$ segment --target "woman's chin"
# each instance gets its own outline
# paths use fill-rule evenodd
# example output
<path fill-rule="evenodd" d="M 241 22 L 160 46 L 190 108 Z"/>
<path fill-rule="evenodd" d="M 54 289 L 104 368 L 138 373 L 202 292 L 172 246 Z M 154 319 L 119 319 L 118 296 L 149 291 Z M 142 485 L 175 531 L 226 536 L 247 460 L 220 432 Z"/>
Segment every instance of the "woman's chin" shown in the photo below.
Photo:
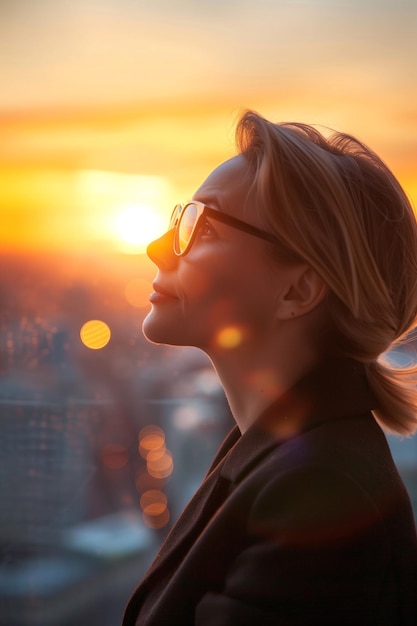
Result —
<path fill-rule="evenodd" d="M 176 341 L 175 332 L 171 325 L 160 319 L 155 315 L 155 311 L 151 310 L 144 319 L 142 325 L 142 332 L 145 338 L 150 342 L 155 344 L 172 345 L 184 345 L 180 342 Z"/>
<path fill-rule="evenodd" d="M 158 344 L 162 344 L 167 343 L 164 341 L 163 334 L 160 328 L 158 330 L 158 325 L 150 318 L 153 312 L 150 312 L 145 318 L 142 324 L 142 332 L 146 340 L 152 343 Z"/>

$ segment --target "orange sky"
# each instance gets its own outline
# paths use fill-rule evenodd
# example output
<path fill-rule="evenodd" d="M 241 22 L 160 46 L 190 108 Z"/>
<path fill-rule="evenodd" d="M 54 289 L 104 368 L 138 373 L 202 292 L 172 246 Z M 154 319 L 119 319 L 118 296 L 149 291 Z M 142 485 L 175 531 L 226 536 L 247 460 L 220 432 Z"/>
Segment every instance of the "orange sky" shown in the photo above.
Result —
<path fill-rule="evenodd" d="M 392 168 L 417 206 L 417 4 L 411 0 L 339 0 L 292 0 L 229 0 L 225 2 L 198 0 L 156 0 L 137 3 L 130 0 L 17 0 L 3 3 L 0 9 L 0 133 L 0 240 L 3 248 L 37 249 L 70 248 L 120 243 L 129 234 L 118 217 L 131 215 L 131 207 L 141 207 L 143 223 L 149 223 L 149 232 L 141 232 L 142 239 L 151 234 L 149 208 L 165 218 L 174 203 L 189 196 L 211 169 L 234 152 L 233 128 L 239 112 L 248 106 L 275 120 L 300 120 L 354 133 L 376 150 Z"/>

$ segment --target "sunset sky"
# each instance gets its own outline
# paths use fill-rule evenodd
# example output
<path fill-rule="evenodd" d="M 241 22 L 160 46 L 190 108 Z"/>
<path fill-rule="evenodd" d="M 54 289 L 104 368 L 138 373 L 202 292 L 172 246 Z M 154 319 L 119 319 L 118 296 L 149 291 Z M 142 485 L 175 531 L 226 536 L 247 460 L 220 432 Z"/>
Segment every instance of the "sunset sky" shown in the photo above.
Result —
<path fill-rule="evenodd" d="M 393 169 L 417 207 L 417 3 L 413 0 L 2 0 L 0 8 L 0 237 L 2 249 L 74 249 L 94 245 L 133 251 L 160 230 L 173 204 L 188 197 L 214 166 L 234 153 L 234 122 L 243 108 L 253 108 L 274 121 L 303 121 L 353 133 L 372 146 Z"/>

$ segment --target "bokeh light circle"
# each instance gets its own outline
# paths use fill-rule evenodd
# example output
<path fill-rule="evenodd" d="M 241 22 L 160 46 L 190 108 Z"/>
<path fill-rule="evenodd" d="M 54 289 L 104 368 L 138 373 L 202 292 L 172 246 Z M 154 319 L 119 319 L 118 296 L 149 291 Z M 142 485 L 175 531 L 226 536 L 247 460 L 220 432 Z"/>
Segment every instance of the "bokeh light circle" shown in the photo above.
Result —
<path fill-rule="evenodd" d="M 109 343 L 111 336 L 111 332 L 109 326 L 104 322 L 100 320 L 88 320 L 81 328 L 80 333 L 80 337 L 83 344 L 90 349 L 97 350 L 103 348 Z"/>
<path fill-rule="evenodd" d="M 223 328 L 217 333 L 216 340 L 218 346 L 225 349 L 232 349 L 238 347 L 242 343 L 243 337 L 243 332 L 241 328 L 234 326 L 229 326 L 224 328 Z"/>

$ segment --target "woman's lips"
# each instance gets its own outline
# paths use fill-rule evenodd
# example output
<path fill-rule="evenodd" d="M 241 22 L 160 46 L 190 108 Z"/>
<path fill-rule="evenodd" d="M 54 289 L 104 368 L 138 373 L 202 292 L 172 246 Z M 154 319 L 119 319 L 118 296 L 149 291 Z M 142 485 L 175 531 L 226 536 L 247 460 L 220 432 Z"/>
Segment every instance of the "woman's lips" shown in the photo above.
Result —
<path fill-rule="evenodd" d="M 175 299 L 177 299 L 175 296 L 156 283 L 154 283 L 153 286 L 154 292 L 150 294 L 149 299 L 152 304 L 157 303 Z"/>

